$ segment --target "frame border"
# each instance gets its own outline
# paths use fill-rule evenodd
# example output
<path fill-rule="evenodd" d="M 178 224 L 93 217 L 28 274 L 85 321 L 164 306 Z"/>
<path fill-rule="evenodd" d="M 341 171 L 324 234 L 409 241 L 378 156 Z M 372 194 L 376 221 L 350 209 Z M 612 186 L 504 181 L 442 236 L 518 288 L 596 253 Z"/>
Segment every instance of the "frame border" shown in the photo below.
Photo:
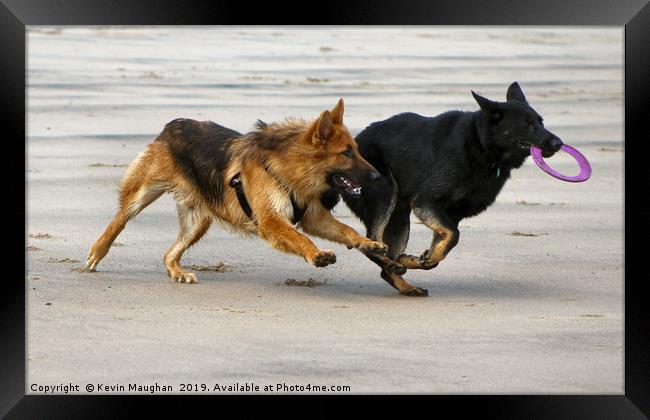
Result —
<path fill-rule="evenodd" d="M 431 396 L 423 397 L 388 396 L 358 397 L 364 404 L 363 410 L 345 410 L 351 414 L 405 414 L 405 407 L 426 407 L 427 403 L 445 406 L 459 414 L 479 413 L 500 418 L 647 418 L 650 414 L 650 336 L 643 321 L 648 318 L 641 281 L 630 274 L 641 269 L 646 247 L 634 245 L 636 239 L 647 238 L 649 209 L 634 202 L 647 197 L 635 198 L 635 182 L 639 180 L 642 190 L 648 191 L 642 159 L 650 154 L 647 128 L 642 126 L 650 96 L 650 62 L 648 56 L 650 41 L 650 6 L 647 0 L 551 0 L 535 3 L 530 0 L 493 0 L 488 4 L 479 0 L 447 1 L 411 1 L 398 6 L 386 0 L 363 4 L 360 0 L 349 1 L 344 4 L 305 4 L 292 8 L 292 15 L 287 14 L 288 5 L 281 6 L 277 2 L 249 4 L 223 1 L 137 0 L 115 2 L 94 0 L 3 0 L 0 4 L 0 50 L 4 68 L 0 74 L 2 111 L 0 126 L 14 135 L 6 137 L 4 147 L 23 153 L 24 159 L 4 159 L 11 173 L 26 172 L 26 25 L 114 25 L 257 24 L 274 25 L 291 23 L 377 25 L 598 25 L 625 26 L 625 197 L 625 222 L 634 228 L 625 238 L 625 314 L 625 395 L 543 396 Z M 12 276 L 5 282 L 0 320 L 0 415 L 9 418 L 106 418 L 127 414 L 136 407 L 152 400 L 134 396 L 25 396 L 25 284 Z M 226 404 L 242 416 L 254 407 L 269 413 L 285 403 L 296 404 L 295 396 L 256 396 L 263 404 L 247 405 L 244 396 L 231 396 L 227 399 L 222 397 L 211 410 L 221 412 Z M 11 206 L 4 207 L 9 215 L 19 218 L 22 205 L 25 224 L 9 223 L 12 235 L 26 244 L 26 195 L 23 189 L 22 200 L 17 199 L 18 192 L 12 191 Z M 331 404 L 335 401 L 351 402 L 344 396 L 300 396 L 314 414 L 340 414 Z M 155 407 L 166 413 L 188 414 L 188 400 L 179 401 L 177 396 L 156 396 Z M 27 254 L 23 254 L 23 279 L 27 272 Z M 189 396 L 193 402 L 207 402 L 206 398 Z M 24 138 L 23 147 L 11 139 Z M 22 259 L 18 255 L 10 261 Z"/>

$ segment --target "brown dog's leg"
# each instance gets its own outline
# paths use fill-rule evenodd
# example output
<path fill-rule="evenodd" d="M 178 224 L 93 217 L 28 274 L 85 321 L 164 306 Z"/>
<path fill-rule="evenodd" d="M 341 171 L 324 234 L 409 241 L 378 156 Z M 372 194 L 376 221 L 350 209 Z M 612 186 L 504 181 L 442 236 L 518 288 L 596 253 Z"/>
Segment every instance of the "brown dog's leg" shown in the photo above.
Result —
<path fill-rule="evenodd" d="M 124 228 L 128 221 L 134 217 L 150 204 L 163 194 L 165 190 L 165 184 L 158 182 L 152 182 L 147 175 L 147 165 L 143 162 L 144 158 L 140 157 L 133 162 L 127 172 L 122 182 L 120 194 L 120 207 L 117 213 L 104 232 L 94 244 L 91 248 L 88 255 L 86 264 L 88 269 L 94 271 L 99 263 L 109 251 L 111 246 L 114 241 Z"/>
<path fill-rule="evenodd" d="M 274 248 L 284 252 L 296 254 L 301 256 L 308 262 L 318 267 L 323 267 L 336 262 L 336 257 L 333 251 L 329 250 L 321 250 L 308 238 L 300 233 L 287 221 L 276 214 L 271 213 L 259 216 L 258 227 L 258 232 L 260 237 L 268 242 Z"/>
<path fill-rule="evenodd" d="M 291 218 L 292 206 L 289 196 L 283 186 L 263 168 L 255 164 L 249 164 L 242 169 L 242 182 L 245 194 L 249 202 L 258 227 L 258 235 L 265 240 L 274 248 L 284 252 L 300 255 L 308 262 L 318 267 L 323 267 L 336 262 L 336 256 L 332 250 L 321 250 L 308 238 L 297 230 L 287 219 Z"/>
<path fill-rule="evenodd" d="M 333 217 L 330 212 L 319 203 L 310 203 L 310 204 L 301 222 L 301 226 L 306 233 L 328 240 L 346 245 L 349 248 L 357 248 L 367 257 L 377 264 L 381 266 L 384 271 L 391 273 L 405 274 L 406 270 L 403 266 L 384 255 L 388 249 L 386 245 L 381 242 L 375 241 L 362 236 L 350 227 L 340 222 Z"/>
<path fill-rule="evenodd" d="M 380 242 L 374 241 L 362 236 L 350 227 L 342 223 L 333 217 L 329 210 L 324 207 L 319 201 L 314 201 L 309 204 L 301 222 L 302 229 L 309 234 L 328 240 L 346 245 L 349 248 L 356 248 L 365 254 L 385 254 L 387 250 L 387 246 Z"/>
<path fill-rule="evenodd" d="M 212 221 L 211 217 L 205 212 L 195 207 L 188 207 L 177 202 L 177 207 L 179 219 L 180 230 L 176 241 L 171 247 L 165 255 L 163 260 L 168 273 L 173 281 L 181 283 L 196 283 L 197 279 L 194 273 L 185 272 L 180 265 L 180 260 L 183 254 L 188 248 L 199 240 L 206 233 L 210 226 Z"/>

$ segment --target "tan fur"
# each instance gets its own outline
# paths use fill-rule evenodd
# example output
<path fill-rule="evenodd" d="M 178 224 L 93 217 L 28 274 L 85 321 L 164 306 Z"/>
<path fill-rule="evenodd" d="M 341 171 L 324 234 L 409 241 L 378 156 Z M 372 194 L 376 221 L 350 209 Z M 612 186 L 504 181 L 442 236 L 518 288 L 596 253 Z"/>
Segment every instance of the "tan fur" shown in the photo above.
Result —
<path fill-rule="evenodd" d="M 357 248 L 365 252 L 385 253 L 385 245 L 365 238 L 346 225 L 336 220 L 320 201 L 321 194 L 329 187 L 325 176 L 332 168 L 343 169 L 355 166 L 375 170 L 360 156 L 356 144 L 343 124 L 343 100 L 332 110 L 323 112 L 316 121 L 309 123 L 298 118 L 261 127 L 263 138 L 272 138 L 279 134 L 292 137 L 282 148 L 259 148 L 248 134 L 233 140 L 229 147 L 230 157 L 224 175 L 223 199 L 217 204 L 211 203 L 183 173 L 176 163 L 165 142 L 165 137 L 179 134 L 164 132 L 135 159 L 125 173 L 120 190 L 120 208 L 112 221 L 90 250 L 87 262 L 88 269 L 94 270 L 110 249 L 111 245 L 129 221 L 164 192 L 172 192 L 177 204 L 180 229 L 177 239 L 164 256 L 164 264 L 172 280 L 185 283 L 197 282 L 195 274 L 184 271 L 179 262 L 185 250 L 199 240 L 208 230 L 214 219 L 236 231 L 261 237 L 277 250 L 302 256 L 307 262 L 319 266 L 325 266 L 336 261 L 333 251 L 321 250 L 308 238 L 297 230 L 290 221 L 293 215 L 290 192 L 300 206 L 306 208 L 301 225 L 306 233 Z M 253 212 L 254 220 L 249 219 L 240 206 L 235 190 L 226 184 L 238 173 L 246 196 Z M 352 158 L 341 155 L 349 146 L 355 151 Z"/>
<path fill-rule="evenodd" d="M 458 233 L 445 227 L 434 218 L 423 219 L 423 223 L 433 231 L 433 236 L 430 247 L 419 257 L 406 254 L 399 256 L 396 261 L 409 269 L 429 269 L 438 265 L 448 254 L 458 241 Z"/>

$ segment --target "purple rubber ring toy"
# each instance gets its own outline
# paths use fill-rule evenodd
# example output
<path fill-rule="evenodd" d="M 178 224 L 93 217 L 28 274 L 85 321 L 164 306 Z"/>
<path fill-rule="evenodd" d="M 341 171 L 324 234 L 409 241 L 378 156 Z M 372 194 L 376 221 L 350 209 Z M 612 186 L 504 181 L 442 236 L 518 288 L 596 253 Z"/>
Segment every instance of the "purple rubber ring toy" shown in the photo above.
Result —
<path fill-rule="evenodd" d="M 578 162 L 580 169 L 580 173 L 575 176 L 567 176 L 560 173 L 551 168 L 544 160 L 542 154 L 542 149 L 531 145 L 530 152 L 534 161 L 537 165 L 537 166 L 550 175 L 561 180 L 569 182 L 583 182 L 587 180 L 591 177 L 592 170 L 590 165 L 586 158 L 577 150 L 569 145 L 563 144 L 560 149 L 572 156 Z"/>

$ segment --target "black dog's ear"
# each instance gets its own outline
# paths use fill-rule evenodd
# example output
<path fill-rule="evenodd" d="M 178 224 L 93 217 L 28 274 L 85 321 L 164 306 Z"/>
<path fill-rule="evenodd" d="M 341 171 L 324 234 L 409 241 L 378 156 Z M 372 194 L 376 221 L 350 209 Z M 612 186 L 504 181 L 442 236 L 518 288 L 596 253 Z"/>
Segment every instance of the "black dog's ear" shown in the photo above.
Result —
<path fill-rule="evenodd" d="M 501 118 L 502 114 L 501 108 L 497 102 L 492 101 L 477 94 L 473 91 L 470 91 L 483 112 L 491 121 L 497 121 Z"/>
<path fill-rule="evenodd" d="M 512 100 L 516 100 L 525 103 L 527 103 L 527 101 L 522 90 L 521 89 L 518 83 L 519 82 L 513 82 L 509 87 L 507 91 L 506 98 L 508 101 Z"/>

